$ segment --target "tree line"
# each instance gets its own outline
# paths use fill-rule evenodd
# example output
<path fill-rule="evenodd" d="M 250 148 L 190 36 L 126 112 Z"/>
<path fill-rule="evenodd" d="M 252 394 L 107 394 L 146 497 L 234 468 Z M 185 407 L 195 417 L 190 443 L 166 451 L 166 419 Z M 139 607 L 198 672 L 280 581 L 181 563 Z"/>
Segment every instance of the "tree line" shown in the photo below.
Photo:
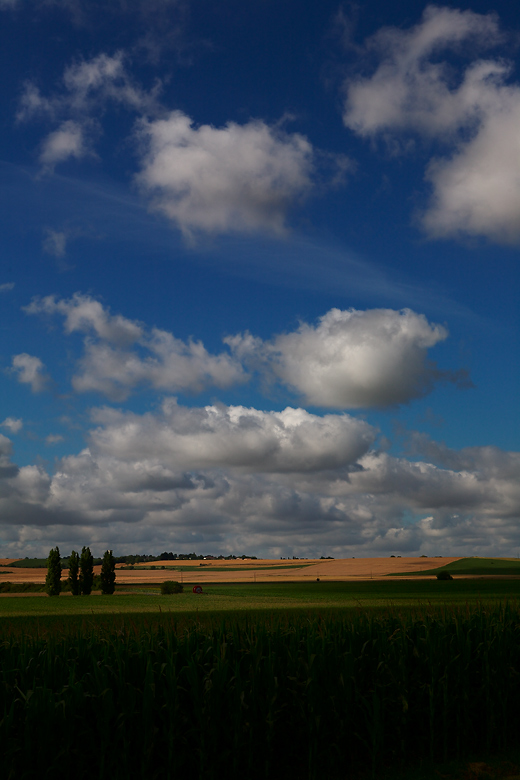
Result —
<path fill-rule="evenodd" d="M 83 547 L 80 554 L 73 550 L 69 559 L 69 573 L 67 581 L 73 596 L 85 595 L 86 596 L 91 594 L 94 582 L 94 559 L 89 547 Z M 62 568 L 59 547 L 57 546 L 50 550 L 47 562 L 47 572 L 45 584 L 45 590 L 49 596 L 58 596 L 62 589 L 61 576 Z M 111 595 L 115 590 L 115 565 L 116 561 L 110 549 L 103 554 L 100 577 L 102 594 Z"/>

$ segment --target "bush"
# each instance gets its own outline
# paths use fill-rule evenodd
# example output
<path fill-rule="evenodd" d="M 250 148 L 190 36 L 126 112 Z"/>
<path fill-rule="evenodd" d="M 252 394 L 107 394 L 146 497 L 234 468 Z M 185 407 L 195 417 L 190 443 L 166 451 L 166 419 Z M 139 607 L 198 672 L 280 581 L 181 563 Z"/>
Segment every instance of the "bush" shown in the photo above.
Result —
<path fill-rule="evenodd" d="M 0 593 L 38 593 L 45 592 L 45 586 L 42 584 L 17 582 L 13 583 L 6 581 L 0 584 Z M 62 591 L 66 588 L 62 587 Z"/>
<path fill-rule="evenodd" d="M 161 585 L 161 595 L 169 595 L 183 592 L 183 585 L 176 581 L 164 581 Z"/>
<path fill-rule="evenodd" d="M 448 571 L 444 570 L 439 572 L 438 572 L 436 576 L 438 580 L 453 580 L 453 577 Z"/>

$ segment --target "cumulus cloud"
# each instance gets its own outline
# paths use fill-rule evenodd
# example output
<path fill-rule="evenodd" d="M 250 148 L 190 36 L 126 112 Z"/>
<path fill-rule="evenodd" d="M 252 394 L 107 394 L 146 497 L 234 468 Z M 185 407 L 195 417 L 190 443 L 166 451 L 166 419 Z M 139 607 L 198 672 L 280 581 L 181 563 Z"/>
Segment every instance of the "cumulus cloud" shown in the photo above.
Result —
<path fill-rule="evenodd" d="M 269 343 L 248 334 L 228 337 L 226 341 L 238 357 L 265 370 L 264 365 L 281 382 L 302 395 L 309 404 L 322 407 L 343 408 L 383 407 L 404 403 L 424 395 L 439 381 L 461 382 L 464 375 L 438 369 L 435 364 L 427 360 L 428 349 L 447 338 L 448 332 L 444 327 L 429 323 L 424 316 L 407 309 L 400 311 L 381 309 L 363 311 L 331 309 L 315 326 L 303 322 L 295 332 L 275 336 Z"/>
<path fill-rule="evenodd" d="M 74 546 L 88 535 L 91 544 L 105 550 L 108 543 L 130 553 L 132 549 L 189 551 L 195 548 L 226 553 L 244 550 L 267 555 L 333 555 L 340 557 L 396 553 L 509 555 L 520 546 L 520 454 L 487 447 L 454 451 L 430 440 L 415 441 L 419 460 L 395 456 L 377 449 L 376 430 L 365 422 L 343 414 L 319 416 L 292 407 L 278 413 L 233 406 L 186 408 L 169 399 L 157 413 L 140 415 L 109 409 L 94 410 L 88 449 L 58 461 L 52 478 L 39 466 L 16 467 L 11 461 L 12 443 L 0 434 L 0 519 L 4 549 L 31 549 L 44 552 L 53 544 Z"/>
<path fill-rule="evenodd" d="M 46 374 L 44 365 L 38 357 L 32 356 L 26 353 L 23 353 L 13 356 L 12 363 L 12 370 L 16 375 L 19 382 L 31 385 L 31 390 L 35 393 L 40 392 L 45 389 L 48 379 Z"/>
<path fill-rule="evenodd" d="M 315 416 L 302 409 L 287 408 L 281 412 L 265 412 L 239 406 L 210 406 L 193 409 L 179 406 L 175 400 L 169 399 L 164 403 L 161 416 L 147 415 L 141 417 L 108 409 L 96 411 L 95 419 L 103 425 L 92 432 L 91 439 L 94 452 L 124 460 L 128 457 L 156 457 L 178 468 L 191 469 L 232 467 L 237 469 L 279 472 L 312 471 L 341 468 L 354 464 L 371 446 L 376 436 L 376 430 L 365 422 L 346 415 Z"/>
<path fill-rule="evenodd" d="M 135 178 L 136 184 L 150 201 L 152 208 L 164 214 L 191 240 L 200 231 L 209 233 L 266 231 L 277 235 L 285 233 L 288 210 L 304 200 L 315 186 L 322 170 L 330 188 L 342 184 L 352 164 L 347 157 L 319 151 L 301 134 L 285 132 L 279 125 L 270 126 L 260 119 L 252 119 L 244 124 L 229 122 L 224 126 L 196 125 L 192 119 L 180 110 L 168 112 L 159 102 L 160 82 L 146 91 L 130 76 L 127 55 L 120 51 L 111 56 L 105 53 L 73 63 L 65 69 L 59 89 L 46 96 L 34 81 L 27 81 L 19 101 L 17 121 L 39 120 L 56 126 L 41 143 L 40 162 L 44 172 L 51 173 L 57 165 L 71 159 L 79 159 L 94 155 L 95 141 L 102 131 L 102 117 L 108 105 L 120 106 L 138 116 L 134 137 L 137 143 L 140 170 Z"/>
<path fill-rule="evenodd" d="M 439 369 L 428 357 L 428 350 L 447 338 L 448 332 L 443 326 L 429 323 L 424 316 L 407 309 L 400 311 L 381 309 L 361 311 L 332 309 L 320 319 L 317 325 L 302 323 L 296 331 L 276 335 L 267 342 L 248 333 L 225 337 L 223 341 L 231 351 L 211 355 L 200 341 L 183 341 L 166 331 L 113 314 L 98 301 L 88 296 L 77 293 L 70 299 L 57 299 L 54 295 L 35 299 L 23 309 L 29 314 L 63 315 L 66 333 L 84 333 L 84 351 L 72 381 L 75 391 L 82 392 L 93 391 L 102 393 L 113 400 L 124 400 L 135 387 L 146 386 L 169 392 L 198 392 L 209 386 L 224 388 L 249 380 L 252 373 L 257 373 L 265 387 L 276 382 L 303 397 L 307 404 L 331 408 L 356 408 L 385 407 L 408 402 L 425 395 L 439 382 L 452 382 L 461 386 L 470 384 L 464 371 L 453 372 Z"/>
<path fill-rule="evenodd" d="M 260 230 L 283 234 L 288 209 L 310 191 L 314 166 L 314 151 L 308 140 L 297 133 L 285 133 L 258 120 L 241 125 L 231 122 L 220 128 L 207 125 L 196 127 L 188 116 L 180 111 L 172 111 L 168 117 L 141 122 L 139 134 L 143 150 L 142 169 L 137 178 L 140 188 L 152 197 L 153 207 L 166 215 L 189 237 L 196 231 L 219 232 L 248 232 Z"/>
<path fill-rule="evenodd" d="M 346 85 L 346 100 L 343 118 L 346 125 L 362 136 L 369 137 L 385 131 L 413 129 L 432 136 L 455 131 L 463 124 L 476 119 L 481 105 L 481 91 L 487 82 L 503 74 L 504 66 L 490 62 L 474 62 L 465 73 L 463 79 L 454 89 L 448 64 L 439 60 L 439 54 L 449 48 L 459 50 L 463 43 L 490 47 L 501 39 L 495 16 L 484 16 L 468 11 L 428 6 L 424 12 L 421 23 L 410 29 L 384 28 L 366 41 L 366 51 L 380 62 L 374 73 L 368 77 L 360 76 L 349 79 Z"/>
<path fill-rule="evenodd" d="M 514 244 L 520 242 L 520 136 L 518 132 L 520 121 L 520 87 L 508 98 L 504 107 L 489 115 L 472 141 L 462 146 L 452 158 L 432 160 L 427 170 L 427 178 L 433 185 L 434 193 L 430 207 L 422 216 L 424 227 L 433 237 L 447 237 L 460 234 L 485 236 L 497 242 Z"/>
<path fill-rule="evenodd" d="M 23 420 L 19 418 L 7 417 L 0 425 L 5 428 L 6 428 L 15 434 L 21 430 L 23 426 Z"/>
<path fill-rule="evenodd" d="M 124 400 L 135 387 L 146 385 L 163 391 L 176 392 L 181 391 L 198 392 L 209 386 L 224 388 L 245 381 L 247 377 L 240 363 L 227 352 L 214 355 L 209 353 L 201 342 L 192 340 L 186 342 L 159 328 L 148 329 L 143 325 L 119 315 L 113 315 L 98 302 L 88 296 L 77 294 L 71 298 L 58 300 L 53 296 L 35 299 L 25 310 L 28 314 L 62 314 L 65 319 L 66 333 L 79 332 L 85 334 L 85 351 L 72 382 L 76 392 L 100 392 L 114 400 Z"/>
<path fill-rule="evenodd" d="M 421 23 L 410 29 L 384 28 L 366 41 L 366 53 L 378 62 L 372 75 L 349 78 L 345 86 L 344 123 L 362 137 L 399 138 L 398 134 L 414 132 L 429 140 L 439 140 L 452 150 L 448 155 L 430 162 L 426 176 L 433 187 L 432 203 L 422 216 L 423 227 L 434 237 L 451 236 L 459 234 L 480 235 L 500 242 L 517 242 L 520 238 L 520 186 L 519 139 L 516 130 L 520 113 L 520 86 L 508 83 L 512 68 L 500 58 L 474 59 L 464 68 L 455 67 L 461 56 L 488 49 L 502 42 L 503 38 L 496 16 L 431 6 L 425 10 Z"/>

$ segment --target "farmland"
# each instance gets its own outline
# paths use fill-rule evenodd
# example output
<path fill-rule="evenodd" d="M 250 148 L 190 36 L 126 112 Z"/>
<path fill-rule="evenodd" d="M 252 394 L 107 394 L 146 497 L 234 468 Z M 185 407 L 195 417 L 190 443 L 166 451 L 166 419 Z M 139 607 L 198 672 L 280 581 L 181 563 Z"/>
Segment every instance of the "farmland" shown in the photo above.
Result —
<path fill-rule="evenodd" d="M 435 579 L 400 578 L 351 576 L 341 581 L 302 578 L 309 561 L 293 562 L 295 581 L 288 581 L 281 567 L 278 581 L 228 581 L 232 571 L 220 572 L 227 579 L 203 583 L 203 594 L 159 595 L 158 581 L 173 578 L 173 568 L 141 572 L 158 579 L 122 585 L 118 595 L 50 598 L 39 594 L 0 597 L 0 736 L 7 778 L 38 778 L 61 773 L 66 759 L 77 778 L 188 777 L 210 780 L 222 778 L 329 780 L 383 777 L 434 778 L 442 763 L 445 778 L 478 778 L 467 771 L 468 761 L 516 748 L 520 722 L 518 699 L 520 692 L 520 578 L 462 577 L 445 582 Z M 404 559 L 390 560 L 391 567 L 402 566 Z M 509 777 L 501 763 L 500 773 L 489 777 Z"/>
<path fill-rule="evenodd" d="M 193 594 L 189 585 L 183 594 L 167 597 L 161 596 L 157 587 L 149 584 L 123 588 L 112 597 L 95 594 L 86 598 L 75 598 L 68 594 L 49 599 L 44 593 L 12 595 L 4 594 L 0 597 L 0 618 L 23 616 L 39 618 L 46 616 L 91 616 L 99 614 L 177 613 L 201 615 L 207 613 L 230 613 L 258 611 L 337 609 L 361 609 L 439 605 L 447 604 L 463 606 L 470 603 L 520 598 L 520 580 L 513 579 L 495 580 L 477 580 L 465 578 L 451 582 L 432 580 L 374 580 L 351 582 L 302 582 L 207 584 L 200 595 Z"/>
<path fill-rule="evenodd" d="M 117 582 L 125 584 L 159 583 L 167 579 L 176 579 L 186 583 L 246 582 L 309 581 L 319 579 L 325 581 L 341 581 L 375 579 L 404 571 L 406 577 L 410 574 L 420 575 L 424 570 L 429 570 L 461 560 L 453 557 L 435 558 L 420 557 L 400 558 L 331 559 L 309 560 L 304 559 L 284 560 L 215 560 L 202 562 L 196 561 L 162 561 L 156 564 L 142 563 L 131 567 L 120 564 L 116 566 Z M 16 566 L 9 568 L 10 559 L 0 559 L 0 582 L 7 580 L 15 582 L 44 582 L 46 568 L 21 567 L 23 561 L 15 560 Z M 94 573 L 99 574 L 101 566 L 94 566 Z M 68 574 L 65 569 L 62 574 L 62 580 L 66 579 Z"/>

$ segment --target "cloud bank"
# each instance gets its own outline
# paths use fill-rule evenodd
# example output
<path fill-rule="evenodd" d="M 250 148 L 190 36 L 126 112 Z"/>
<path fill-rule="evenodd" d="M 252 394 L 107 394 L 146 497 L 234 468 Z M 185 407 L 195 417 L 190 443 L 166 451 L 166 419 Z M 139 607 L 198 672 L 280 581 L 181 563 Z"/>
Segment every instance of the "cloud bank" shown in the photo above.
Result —
<path fill-rule="evenodd" d="M 140 415 L 106 408 L 94 410 L 88 449 L 60 460 L 52 477 L 38 466 L 17 467 L 12 461 L 12 442 L 0 434 L 0 513 L 4 554 L 26 551 L 46 552 L 58 538 L 72 547 L 87 535 L 93 547 L 115 543 L 129 553 L 140 547 L 189 551 L 196 547 L 223 553 L 247 550 L 274 557 L 286 554 L 352 556 L 396 554 L 459 554 L 509 555 L 520 546 L 520 454 L 487 447 L 453 451 L 441 444 L 415 437 L 416 451 L 429 449 L 437 463 L 424 453 L 418 461 L 394 456 L 377 448 L 377 430 L 365 422 L 343 415 L 316 416 L 295 407 L 276 413 L 241 407 L 215 406 L 188 409 L 167 398 L 159 412 Z"/>

